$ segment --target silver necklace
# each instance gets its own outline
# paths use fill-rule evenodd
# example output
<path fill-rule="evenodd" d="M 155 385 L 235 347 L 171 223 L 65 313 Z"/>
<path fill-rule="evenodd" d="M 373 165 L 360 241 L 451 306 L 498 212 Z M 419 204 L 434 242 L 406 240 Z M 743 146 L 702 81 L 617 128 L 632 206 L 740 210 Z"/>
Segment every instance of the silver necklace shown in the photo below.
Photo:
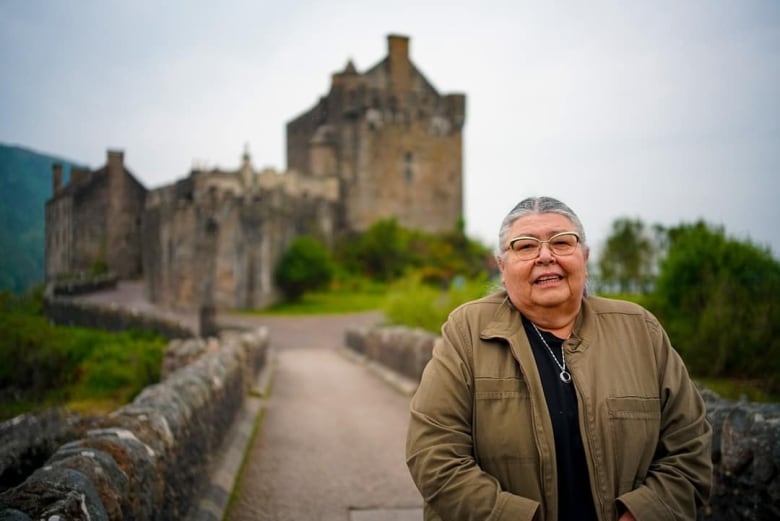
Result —
<path fill-rule="evenodd" d="M 557 365 L 561 370 L 559 376 L 561 381 L 565 383 L 570 383 L 572 379 L 571 374 L 567 371 L 566 367 L 564 351 L 563 344 L 561 346 L 561 357 L 562 363 L 559 363 L 558 360 L 552 350 L 535 324 L 532 321 L 532 324 L 539 337 Z"/>

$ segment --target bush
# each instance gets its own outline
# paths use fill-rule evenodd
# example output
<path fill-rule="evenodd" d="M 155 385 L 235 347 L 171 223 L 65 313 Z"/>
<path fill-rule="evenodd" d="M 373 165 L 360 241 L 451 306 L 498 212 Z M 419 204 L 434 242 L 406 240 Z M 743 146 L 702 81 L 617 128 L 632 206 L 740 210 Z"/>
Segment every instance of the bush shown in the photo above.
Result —
<path fill-rule="evenodd" d="M 395 219 L 379 220 L 362 234 L 343 238 L 336 249 L 336 257 L 345 270 L 354 274 L 360 274 L 375 280 L 386 282 L 398 279 L 410 271 L 418 271 L 422 276 L 422 281 L 444 285 L 459 275 L 469 278 L 484 276 L 492 266 L 492 256 L 489 248 L 476 241 L 470 239 L 465 235 L 463 221 L 459 222 L 454 231 L 436 234 L 407 229 L 400 226 Z"/>
<path fill-rule="evenodd" d="M 295 239 L 287 251 L 280 260 L 275 270 L 275 282 L 286 299 L 292 301 L 299 300 L 306 291 L 314 291 L 328 287 L 333 277 L 334 269 L 329 253 L 323 244 L 311 237 L 302 236 Z"/>
<path fill-rule="evenodd" d="M 353 273 L 361 273 L 375 280 L 382 281 L 388 281 L 399 277 L 412 262 L 409 249 L 409 243 L 411 239 L 410 232 L 400 227 L 395 219 L 385 219 L 376 222 L 362 234 L 346 237 L 341 242 L 338 249 L 338 258 L 347 270 Z"/>
<path fill-rule="evenodd" d="M 29 297 L 17 298 L 1 295 L 2 310 L 0 314 L 0 379 L 0 418 L 6 418 L 43 406 L 67 404 L 73 398 L 111 398 L 112 404 L 117 407 L 130 400 L 145 386 L 158 381 L 166 340 L 156 334 L 135 332 L 113 333 L 82 328 L 51 325 L 40 312 L 40 303 Z"/>
<path fill-rule="evenodd" d="M 722 229 L 700 222 L 693 225 L 683 225 L 669 231 L 669 253 L 661 264 L 655 290 L 651 296 L 650 307 L 661 318 L 673 343 L 694 373 L 701 376 L 762 380 L 771 392 L 780 388 L 780 301 L 777 296 L 780 292 L 780 264 L 768 251 L 750 243 L 726 237 Z"/>
<path fill-rule="evenodd" d="M 0 397 L 5 400 L 26 395 L 41 396 L 46 390 L 71 383 L 72 372 L 68 370 L 74 367 L 68 363 L 72 356 L 68 351 L 69 347 L 62 337 L 58 336 L 51 325 L 43 317 L 13 311 L 0 314 L 0 358 L 4 361 L 0 366 Z"/>
<path fill-rule="evenodd" d="M 145 387 L 159 381 L 161 364 L 166 343 L 153 335 L 140 332 L 130 332 L 116 335 L 107 333 L 104 343 L 97 349 L 93 349 L 78 366 L 78 372 L 84 376 L 72 390 L 72 399 L 93 398 L 110 398 L 122 402 L 128 402 Z"/>
<path fill-rule="evenodd" d="M 424 283 L 421 272 L 415 272 L 399 280 L 390 286 L 389 293 L 383 311 L 389 323 L 415 328 L 420 328 L 437 334 L 452 310 L 465 302 L 479 298 L 489 293 L 491 285 L 485 277 L 468 280 L 458 277 L 444 290 L 440 286 Z"/>

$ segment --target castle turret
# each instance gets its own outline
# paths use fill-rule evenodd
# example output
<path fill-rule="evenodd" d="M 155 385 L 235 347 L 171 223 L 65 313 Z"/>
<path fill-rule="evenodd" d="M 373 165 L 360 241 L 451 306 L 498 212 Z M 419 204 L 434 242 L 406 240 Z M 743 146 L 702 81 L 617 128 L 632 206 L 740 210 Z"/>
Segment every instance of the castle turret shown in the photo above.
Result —
<path fill-rule="evenodd" d="M 249 150 L 249 144 L 246 143 L 242 157 L 242 161 L 240 171 L 241 179 L 244 187 L 248 189 L 254 187 L 255 181 L 255 177 L 251 162 L 251 156 Z"/>

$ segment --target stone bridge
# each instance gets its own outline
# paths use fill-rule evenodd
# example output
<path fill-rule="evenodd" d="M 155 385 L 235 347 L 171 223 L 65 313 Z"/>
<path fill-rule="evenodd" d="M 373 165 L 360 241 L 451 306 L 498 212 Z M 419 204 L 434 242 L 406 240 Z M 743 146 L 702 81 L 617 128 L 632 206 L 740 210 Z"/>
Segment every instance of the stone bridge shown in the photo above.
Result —
<path fill-rule="evenodd" d="M 381 313 L 308 317 L 262 317 L 232 314 L 215 317 L 222 332 L 215 338 L 171 341 L 165 356 L 163 382 L 145 389 L 132 403 L 103 418 L 75 419 L 53 410 L 41 415 L 20 417 L 0 426 L 0 488 L 0 519 L 47 520 L 193 519 L 230 521 L 308 519 L 331 521 L 408 521 L 422 519 L 420 496 L 408 476 L 403 457 L 408 400 L 430 355 L 435 335 L 417 330 L 383 326 Z M 714 432 L 713 457 L 717 474 L 713 505 L 699 513 L 698 520 L 779 520 L 780 516 L 780 405 L 729 402 L 703 390 Z M 62 305 L 58 311 L 77 320 L 98 316 L 114 327 L 155 319 L 175 328 L 194 328 L 197 321 L 192 317 L 155 315 L 138 303 L 132 307 L 118 305 L 107 292 L 87 302 L 78 301 L 72 314 Z M 97 314 L 88 312 L 94 304 L 101 309 Z"/>
<path fill-rule="evenodd" d="M 76 418 L 57 411 L 19 417 L 0 426 L 0 491 L 0 520 L 107 520 L 136 519 L 255 520 L 314 519 L 338 521 L 403 521 L 421 518 L 421 499 L 406 470 L 403 453 L 409 396 L 384 382 L 344 346 L 348 328 L 367 327 L 381 323 L 380 313 L 315 317 L 260 317 L 229 315 L 215 317 L 222 332 L 215 338 L 171 341 L 165 354 L 162 382 L 147 388 L 130 404 L 101 418 Z M 108 293 L 47 303 L 63 321 L 116 329 L 154 322 L 158 332 L 196 328 L 195 317 L 156 314 L 139 301 L 132 306 L 113 301 Z"/>

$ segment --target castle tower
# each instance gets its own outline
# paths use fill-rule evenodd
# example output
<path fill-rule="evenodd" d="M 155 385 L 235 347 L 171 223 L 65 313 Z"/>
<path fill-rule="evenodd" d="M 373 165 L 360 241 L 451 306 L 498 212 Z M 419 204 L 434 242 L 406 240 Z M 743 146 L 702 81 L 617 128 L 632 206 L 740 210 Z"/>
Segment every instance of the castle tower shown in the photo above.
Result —
<path fill-rule="evenodd" d="M 330 91 L 311 109 L 287 124 L 287 168 L 312 176 L 336 175 L 339 181 L 342 206 L 339 230 L 344 231 L 363 231 L 378 220 L 395 217 L 402 226 L 434 232 L 452 230 L 463 214 L 462 129 L 465 118 L 465 96 L 461 94 L 441 95 L 411 61 L 409 54 L 409 37 L 390 34 L 387 38 L 388 55 L 381 61 L 360 75 L 350 60 L 343 71 L 332 75 Z"/>
<path fill-rule="evenodd" d="M 107 268 L 121 278 L 139 277 L 142 268 L 140 234 L 141 216 L 147 191 L 124 166 L 124 152 L 108 150 L 106 166 L 98 170 L 72 169 L 68 185 L 63 184 L 61 166 L 55 165 L 53 169 L 53 194 L 46 204 L 46 280 L 78 273 L 88 273 L 100 268 Z"/>

